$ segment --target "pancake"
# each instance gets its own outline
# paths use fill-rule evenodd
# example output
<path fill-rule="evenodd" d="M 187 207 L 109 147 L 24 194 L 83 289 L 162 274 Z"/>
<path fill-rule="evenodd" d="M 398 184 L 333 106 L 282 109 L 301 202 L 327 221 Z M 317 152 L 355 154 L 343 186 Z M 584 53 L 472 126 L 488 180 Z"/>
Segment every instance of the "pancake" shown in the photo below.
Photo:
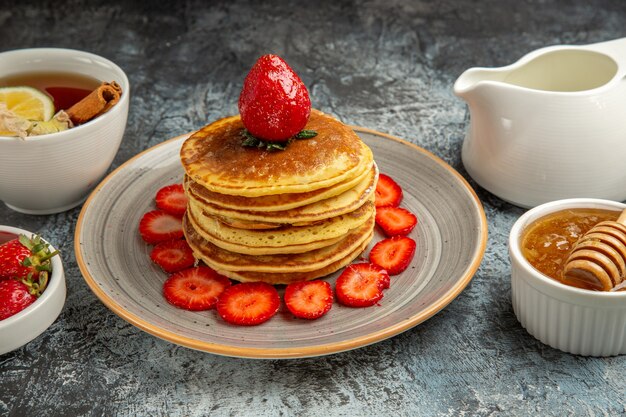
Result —
<path fill-rule="evenodd" d="M 289 284 L 294 282 L 307 281 L 326 276 L 333 273 L 349 264 L 363 252 L 371 239 L 366 239 L 361 245 L 346 257 L 317 270 L 305 272 L 269 273 L 265 273 L 246 271 L 239 272 L 215 269 L 217 272 L 232 279 L 243 282 L 251 282 L 262 281 L 273 285 L 282 284 Z"/>
<path fill-rule="evenodd" d="M 287 248 L 293 245 L 300 245 L 340 237 L 364 223 L 374 214 L 375 210 L 373 202 L 369 201 L 354 211 L 307 226 L 299 226 L 285 225 L 277 229 L 263 230 L 250 230 L 231 227 L 221 222 L 216 218 L 204 212 L 202 207 L 191 199 L 188 204 L 188 214 L 193 220 L 193 225 L 196 230 L 202 230 L 205 238 L 216 245 L 219 240 L 247 247 L 280 247 Z"/>
<path fill-rule="evenodd" d="M 277 194 L 255 197 L 248 197 L 222 194 L 210 191 L 204 187 L 192 181 L 186 174 L 183 181 L 186 192 L 194 195 L 208 203 L 225 208 L 229 208 L 234 210 L 255 211 L 269 212 L 274 211 L 283 211 L 310 204 L 333 197 L 346 191 L 352 188 L 362 181 L 370 175 L 369 171 L 365 170 L 361 175 L 342 182 L 330 187 L 324 188 L 302 193 Z"/>
<path fill-rule="evenodd" d="M 193 201 L 194 206 L 201 206 L 206 213 L 217 217 L 224 223 L 236 228 L 255 229 L 266 229 L 276 227 L 275 223 L 302 226 L 330 218 L 342 215 L 355 210 L 371 199 L 374 193 L 377 176 L 377 171 L 374 166 L 365 178 L 354 187 L 336 196 L 314 203 L 288 210 L 268 212 L 234 210 L 222 207 L 208 202 L 190 190 L 187 194 L 189 199 Z"/>
<path fill-rule="evenodd" d="M 302 193 L 329 187 L 354 178 L 371 169 L 373 158 L 371 151 L 350 128 L 334 118 L 316 110 L 312 110 L 311 115 L 305 129 L 317 131 L 317 136 L 311 139 L 293 140 L 284 151 L 268 151 L 256 148 L 242 146 L 243 125 L 239 115 L 219 120 L 201 129 L 188 138 L 181 147 L 180 157 L 183 168 L 192 181 L 211 191 L 223 194 L 251 197 L 290 193 Z"/>
<path fill-rule="evenodd" d="M 186 239 L 193 251 L 195 256 L 212 268 L 222 271 L 233 271 L 238 273 L 246 271 L 268 273 L 280 273 L 309 272 L 319 270 L 343 259 L 355 252 L 358 248 L 363 247 L 364 242 L 369 242 L 373 236 L 374 220 L 374 214 L 369 218 L 367 222 L 349 233 L 345 237 L 335 244 L 304 253 L 254 256 L 232 252 L 222 249 L 202 238 L 191 225 L 186 214 L 183 220 L 183 228 Z"/>
<path fill-rule="evenodd" d="M 274 229 L 279 228 L 288 223 L 266 223 L 244 220 L 231 217 L 216 216 L 221 222 L 225 224 L 235 228 L 248 229 L 254 229 L 258 230 L 265 229 Z M 306 221 L 302 222 L 296 222 L 290 225 L 295 226 L 306 226 L 313 225 L 320 222 L 318 221 Z"/>
<path fill-rule="evenodd" d="M 280 228 L 283 225 L 279 223 L 267 223 L 248 221 L 229 217 L 215 216 L 219 221 L 227 225 L 235 228 L 239 228 L 253 230 L 263 230 Z"/>
<path fill-rule="evenodd" d="M 192 228 L 204 239 L 214 244 L 220 248 L 233 252 L 242 253 L 248 255 L 264 255 L 290 253 L 301 253 L 317 249 L 334 244 L 340 241 L 345 236 L 340 236 L 335 238 L 320 240 L 308 243 L 285 246 L 274 247 L 270 246 L 251 246 L 229 242 L 221 239 L 204 231 L 201 226 L 196 223 L 194 217 L 191 213 L 187 213 L 187 220 Z"/>

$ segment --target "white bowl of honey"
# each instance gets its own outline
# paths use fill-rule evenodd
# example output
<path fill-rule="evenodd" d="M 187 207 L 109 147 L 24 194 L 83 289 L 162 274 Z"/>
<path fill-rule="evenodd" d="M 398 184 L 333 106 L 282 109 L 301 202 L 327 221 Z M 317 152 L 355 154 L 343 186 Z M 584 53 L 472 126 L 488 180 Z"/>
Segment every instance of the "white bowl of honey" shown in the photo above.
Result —
<path fill-rule="evenodd" d="M 0 53 L 0 198 L 10 209 L 29 214 L 50 214 L 64 211 L 81 204 L 108 170 L 119 148 L 125 130 L 129 106 L 129 81 L 123 70 L 108 59 L 83 51 L 55 48 L 33 48 Z M 41 102 L 45 118 L 23 117 L 11 102 L 15 90 L 31 94 Z"/>
<path fill-rule="evenodd" d="M 543 343 L 569 353 L 590 356 L 612 356 L 626 353 L 626 294 L 623 284 L 602 292 L 594 283 L 572 282 L 563 276 L 564 265 L 577 241 L 590 229 L 599 222 L 617 219 L 626 205 L 618 202 L 587 198 L 576 198 L 549 202 L 528 211 L 517 220 L 509 235 L 509 253 L 511 262 L 512 300 L 514 311 L 521 324 L 532 335 Z"/>

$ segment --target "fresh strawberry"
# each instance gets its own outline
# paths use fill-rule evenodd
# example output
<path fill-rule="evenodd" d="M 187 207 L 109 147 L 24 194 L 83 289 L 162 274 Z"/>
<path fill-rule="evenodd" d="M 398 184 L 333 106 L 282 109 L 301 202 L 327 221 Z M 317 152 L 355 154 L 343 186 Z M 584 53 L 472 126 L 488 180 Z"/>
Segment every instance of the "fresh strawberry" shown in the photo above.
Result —
<path fill-rule="evenodd" d="M 226 288 L 230 287 L 231 283 L 229 279 L 219 274 L 211 268 L 204 266 L 198 266 L 198 267 L 186 269 L 171 275 L 165 282 L 163 286 L 163 294 L 167 301 L 177 307 L 188 310 L 196 311 L 207 310 L 213 308 L 217 302 L 218 298 Z"/>
<path fill-rule="evenodd" d="M 144 241 L 150 244 L 154 244 L 168 240 L 179 239 L 183 237 L 182 220 L 161 210 L 154 210 L 144 214 L 139 225 L 139 231 Z"/>
<path fill-rule="evenodd" d="M 403 197 L 402 189 L 390 176 L 380 173 L 375 191 L 375 206 L 378 207 L 386 207 L 384 206 L 398 207 Z"/>
<path fill-rule="evenodd" d="M 301 131 L 305 126 L 310 116 L 311 104 L 307 88 L 299 77 L 281 57 L 269 54 L 260 57 L 245 78 L 238 105 L 244 127 L 255 137 L 268 141 L 283 142 Z"/>
<path fill-rule="evenodd" d="M 188 199 L 184 192 L 183 184 L 173 184 L 161 188 L 157 193 L 155 199 L 157 208 L 175 216 L 182 218 L 186 210 Z"/>
<path fill-rule="evenodd" d="M 396 236 L 377 242 L 370 252 L 369 258 L 371 263 L 378 265 L 386 270 L 389 275 L 397 275 L 406 269 L 409 265 L 414 255 L 416 247 L 415 241 L 408 237 L 404 236 Z"/>
<path fill-rule="evenodd" d="M 29 292 L 28 286 L 18 280 L 12 279 L 8 279 L 0 281 L 0 320 L 3 320 L 21 311 L 34 302 L 37 298 Z"/>
<path fill-rule="evenodd" d="M 285 303 L 290 312 L 297 317 L 307 319 L 316 319 L 327 313 L 331 308 L 333 300 L 333 294 L 331 286 L 328 282 L 320 280 L 291 283 L 286 288 L 284 296 Z"/>
<path fill-rule="evenodd" d="M 22 262 L 31 255 L 31 251 L 25 246 L 20 243 L 18 239 L 13 239 L 10 241 L 5 243 L 0 246 L 0 279 L 5 279 L 25 277 L 30 273 L 39 273 L 31 267 L 24 266 Z"/>
<path fill-rule="evenodd" d="M 375 265 L 367 263 L 350 264 L 341 274 L 336 281 L 336 293 L 338 301 L 344 305 L 352 307 L 366 307 L 376 304 L 383 296 L 383 291 L 388 285 L 389 278 L 385 270 Z"/>
<path fill-rule="evenodd" d="M 375 221 L 383 230 L 387 236 L 406 235 L 411 232 L 417 223 L 417 219 L 415 215 L 409 211 L 403 208 L 386 206 L 387 207 L 380 207 L 376 208 Z"/>
<path fill-rule="evenodd" d="M 379 266 L 374 264 L 370 263 L 372 269 L 378 269 L 381 275 L 380 282 L 383 289 L 388 289 L 390 286 L 390 277 L 387 271 Z"/>
<path fill-rule="evenodd" d="M 272 285 L 261 282 L 249 282 L 235 285 L 226 289 L 219 298 L 217 305 L 217 312 L 228 323 L 245 326 L 258 325 L 268 320 L 276 314 L 280 305 L 280 300 L 278 292 Z"/>
<path fill-rule="evenodd" d="M 41 294 L 47 285 L 49 274 L 51 270 L 51 264 L 50 259 L 58 253 L 58 251 L 51 252 L 48 244 L 40 237 L 35 235 L 30 238 L 24 235 L 20 235 L 19 237 L 0 245 L 0 280 L 2 280 L 14 278 L 24 282 L 29 288 L 31 294 L 37 296 Z"/>
<path fill-rule="evenodd" d="M 166 272 L 171 273 L 179 271 L 193 266 L 195 262 L 192 250 L 184 239 L 175 240 L 162 242 L 156 245 L 151 251 L 150 258 Z"/>

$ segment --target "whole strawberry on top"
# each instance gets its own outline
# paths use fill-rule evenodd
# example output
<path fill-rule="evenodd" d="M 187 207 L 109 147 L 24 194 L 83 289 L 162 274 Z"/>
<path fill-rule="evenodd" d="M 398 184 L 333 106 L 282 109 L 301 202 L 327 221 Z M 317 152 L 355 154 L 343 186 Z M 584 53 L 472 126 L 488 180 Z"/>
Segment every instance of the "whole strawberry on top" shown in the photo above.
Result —
<path fill-rule="evenodd" d="M 245 127 L 252 135 L 260 139 L 271 142 L 284 142 L 300 132 L 305 126 L 310 115 L 311 104 L 307 88 L 299 77 L 283 59 L 276 55 L 268 54 L 260 57 L 245 78 L 238 105 L 242 120 Z"/>

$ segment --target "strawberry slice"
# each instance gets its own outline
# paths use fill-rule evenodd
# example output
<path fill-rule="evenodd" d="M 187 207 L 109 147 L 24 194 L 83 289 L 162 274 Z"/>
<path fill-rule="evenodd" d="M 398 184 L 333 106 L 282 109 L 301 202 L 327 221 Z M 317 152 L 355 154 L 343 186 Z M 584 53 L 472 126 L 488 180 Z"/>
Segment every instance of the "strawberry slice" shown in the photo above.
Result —
<path fill-rule="evenodd" d="M 163 294 L 167 301 L 173 305 L 180 308 L 193 311 L 207 310 L 213 308 L 217 302 L 220 295 L 227 288 L 231 286 L 230 280 L 208 267 L 204 266 L 198 266 L 198 267 L 186 269 L 171 275 L 165 282 L 163 286 Z"/>
<path fill-rule="evenodd" d="M 370 252 L 369 259 L 371 263 L 378 265 L 386 270 L 389 275 L 397 275 L 406 269 L 409 265 L 414 255 L 416 247 L 415 241 L 408 237 L 404 236 L 396 236 L 382 240 L 377 243 Z"/>
<path fill-rule="evenodd" d="M 338 301 L 342 304 L 351 307 L 366 307 L 376 304 L 383 296 L 383 290 L 388 284 L 389 278 L 385 270 L 376 265 L 365 263 L 349 265 L 338 278 L 336 282 L 336 293 Z"/>
<path fill-rule="evenodd" d="M 183 185 L 181 184 L 173 184 L 161 188 L 157 193 L 155 199 L 157 208 L 175 216 L 182 218 L 186 210 L 188 199 L 184 192 Z"/>
<path fill-rule="evenodd" d="M 316 319 L 327 313 L 331 308 L 333 300 L 332 288 L 328 282 L 320 280 L 291 283 L 286 288 L 284 298 L 286 306 L 293 315 L 300 318 L 309 319 Z"/>
<path fill-rule="evenodd" d="M 154 210 L 144 214 L 139 225 L 139 231 L 144 241 L 150 244 L 154 244 L 169 240 L 179 239 L 183 237 L 183 231 L 181 219 L 160 210 Z"/>
<path fill-rule="evenodd" d="M 375 221 L 383 230 L 387 236 L 406 235 L 411 232 L 417 223 L 417 219 L 415 215 L 409 211 L 403 208 L 386 206 L 387 207 L 378 207 L 376 210 Z"/>
<path fill-rule="evenodd" d="M 226 289 L 219 298 L 217 305 L 217 312 L 228 323 L 245 326 L 258 325 L 268 320 L 276 314 L 280 305 L 280 300 L 278 292 L 272 285 L 261 282 L 249 282 L 235 285 Z"/>
<path fill-rule="evenodd" d="M 401 187 L 390 177 L 381 173 L 379 176 L 375 192 L 375 207 L 381 207 L 390 206 L 395 207 L 399 206 L 401 201 L 402 201 L 403 195 Z"/>
<path fill-rule="evenodd" d="M 184 239 L 176 240 L 162 242 L 156 245 L 151 251 L 150 258 L 166 272 L 171 273 L 179 271 L 193 266 L 195 262 L 192 250 Z"/>
<path fill-rule="evenodd" d="M 381 285 L 383 289 L 388 289 L 390 286 L 390 277 L 387 271 L 379 266 L 374 264 L 370 264 L 372 269 L 373 268 L 378 268 L 381 275 L 380 280 Z"/>

